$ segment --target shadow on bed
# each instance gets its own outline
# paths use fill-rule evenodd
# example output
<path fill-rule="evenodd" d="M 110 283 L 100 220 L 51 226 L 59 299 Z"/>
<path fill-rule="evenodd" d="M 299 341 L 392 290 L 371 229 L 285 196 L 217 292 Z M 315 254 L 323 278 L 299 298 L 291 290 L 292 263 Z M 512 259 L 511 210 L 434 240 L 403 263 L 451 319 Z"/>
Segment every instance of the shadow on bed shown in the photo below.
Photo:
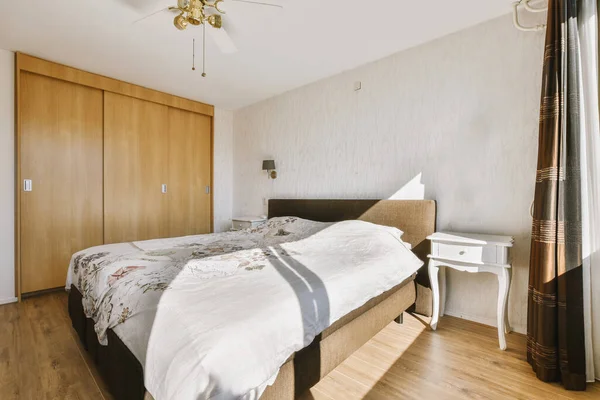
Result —
<path fill-rule="evenodd" d="M 268 248 L 276 254 L 278 259 L 270 259 L 271 264 L 290 285 L 294 291 L 298 300 L 303 320 L 304 334 L 305 340 L 310 330 L 307 324 L 310 321 L 320 321 L 324 326 L 328 326 L 330 322 L 330 303 L 328 294 L 323 281 L 310 269 L 289 255 L 279 244 Z"/>
<path fill-rule="evenodd" d="M 319 342 L 319 338 L 307 337 L 311 329 L 306 325 L 312 321 L 320 321 L 323 326 L 330 326 L 330 300 L 323 281 L 311 270 L 288 254 L 279 244 L 269 248 L 278 258 L 269 260 L 273 266 L 290 285 L 294 291 L 299 303 L 303 321 L 305 348 L 299 351 L 311 353 L 311 357 L 295 358 L 295 364 L 304 359 L 303 365 L 296 365 L 296 387 L 301 388 L 311 387 L 319 381 L 321 376 L 321 358 Z"/>

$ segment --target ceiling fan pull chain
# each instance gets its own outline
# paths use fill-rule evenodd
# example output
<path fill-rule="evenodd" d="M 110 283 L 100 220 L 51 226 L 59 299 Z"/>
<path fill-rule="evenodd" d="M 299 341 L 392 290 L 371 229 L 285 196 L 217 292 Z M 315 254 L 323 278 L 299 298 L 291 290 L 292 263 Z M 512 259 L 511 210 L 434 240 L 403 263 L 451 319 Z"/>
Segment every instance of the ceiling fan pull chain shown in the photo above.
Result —
<path fill-rule="evenodd" d="M 282 8 L 284 7 L 278 4 L 267 3 L 258 1 L 244 0 L 232 0 L 234 1 L 246 3 L 250 4 L 254 4 L 258 5 L 275 7 Z"/>
<path fill-rule="evenodd" d="M 193 38 L 193 65 L 192 70 L 195 71 L 195 38 Z"/>
<path fill-rule="evenodd" d="M 202 77 L 206 77 L 205 67 L 206 55 L 206 23 L 203 23 L 203 68 Z"/>

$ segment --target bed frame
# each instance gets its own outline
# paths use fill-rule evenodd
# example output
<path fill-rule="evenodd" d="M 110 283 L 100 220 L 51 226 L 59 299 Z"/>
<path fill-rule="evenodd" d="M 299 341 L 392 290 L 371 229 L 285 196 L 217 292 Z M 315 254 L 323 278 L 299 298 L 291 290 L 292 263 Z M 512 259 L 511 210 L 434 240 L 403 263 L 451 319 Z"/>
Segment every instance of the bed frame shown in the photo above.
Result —
<path fill-rule="evenodd" d="M 373 299 L 336 322 L 316 338 L 310 345 L 293 355 L 282 367 L 274 385 L 267 388 L 260 400 L 291 400 L 314 385 L 393 320 L 400 322 L 402 313 L 414 307 L 419 291 L 420 302 L 428 305 L 431 301 L 426 288 L 430 286 L 423 268 L 419 273 L 387 292 Z M 324 222 L 334 222 L 356 219 L 383 225 L 396 227 L 404 231 L 403 240 L 411 244 L 415 253 L 425 262 L 430 245 L 425 238 L 435 232 L 436 218 L 436 202 L 429 200 L 303 200 L 269 200 L 269 217 L 292 216 Z M 153 398 L 145 391 L 142 366 L 133 354 L 112 330 L 108 330 L 108 346 L 99 345 L 94 329 L 93 321 L 84 315 L 81 293 L 73 286 L 70 292 L 68 306 L 73 325 L 83 345 L 90 354 L 115 400 L 147 400 Z"/>

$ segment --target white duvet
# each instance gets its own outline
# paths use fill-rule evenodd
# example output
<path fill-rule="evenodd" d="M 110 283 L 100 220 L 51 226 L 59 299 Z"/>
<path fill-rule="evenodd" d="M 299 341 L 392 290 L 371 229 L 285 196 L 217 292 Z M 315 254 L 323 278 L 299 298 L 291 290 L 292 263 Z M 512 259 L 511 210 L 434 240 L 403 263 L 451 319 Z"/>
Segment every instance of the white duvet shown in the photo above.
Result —
<path fill-rule="evenodd" d="M 145 339 L 136 341 L 134 353 L 142 353 L 146 388 L 155 399 L 256 399 L 274 381 L 281 366 L 294 353 L 311 343 L 316 336 L 340 318 L 377 296 L 399 284 L 416 272 L 423 263 L 400 241 L 401 231 L 360 221 L 345 221 L 328 226 L 304 239 L 202 258 L 184 258 L 186 263 L 166 266 L 168 280 L 157 283 L 157 275 L 163 270 L 142 259 L 128 271 L 126 264 L 113 266 L 112 275 L 101 271 L 112 263 L 100 261 L 111 257 L 85 253 L 93 262 L 84 263 L 87 258 L 75 255 L 70 270 L 68 283 L 73 282 L 81 292 L 95 293 L 83 303 L 87 314 L 96 321 L 104 321 L 103 327 L 138 332 Z M 147 248 L 161 257 L 173 249 L 162 249 L 162 244 L 146 242 Z M 80 288 L 89 281 L 97 282 L 103 289 Z M 123 318 L 124 325 L 118 326 L 120 319 L 105 316 L 116 310 Z M 95 279 L 78 279 L 85 274 Z M 289 233 L 283 228 L 277 231 L 281 234 Z M 100 336 L 102 332 L 97 323 L 96 329 Z"/>

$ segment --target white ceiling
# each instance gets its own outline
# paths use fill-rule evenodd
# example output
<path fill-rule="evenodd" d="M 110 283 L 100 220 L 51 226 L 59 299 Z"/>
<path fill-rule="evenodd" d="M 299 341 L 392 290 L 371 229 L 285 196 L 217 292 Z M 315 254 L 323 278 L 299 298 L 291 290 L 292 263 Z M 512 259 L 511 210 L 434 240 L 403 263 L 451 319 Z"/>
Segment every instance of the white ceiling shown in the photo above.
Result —
<path fill-rule="evenodd" d="M 207 39 L 207 78 L 201 78 L 201 70 L 191 71 L 192 38 L 197 37 L 197 67 L 201 62 L 201 28 L 190 27 L 186 32 L 177 31 L 172 24 L 172 14 L 164 12 L 133 25 L 135 20 L 176 2 L 166 0 L 0 0 L 0 48 L 23 52 L 93 72 L 230 109 L 242 107 L 309 83 L 384 57 L 394 53 L 510 12 L 510 2 L 503 0 L 374 0 L 261 0 L 283 5 L 284 9 L 225 1 L 227 13 L 223 20 L 240 51 L 234 54 L 221 54 L 211 39 Z"/>

